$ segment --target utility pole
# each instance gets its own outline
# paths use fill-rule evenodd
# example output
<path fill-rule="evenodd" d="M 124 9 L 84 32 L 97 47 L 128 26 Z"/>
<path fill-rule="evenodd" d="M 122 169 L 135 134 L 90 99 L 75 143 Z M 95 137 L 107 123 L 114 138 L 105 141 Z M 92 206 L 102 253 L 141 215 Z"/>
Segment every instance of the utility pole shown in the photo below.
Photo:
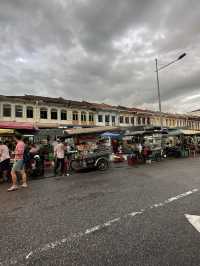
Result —
<path fill-rule="evenodd" d="M 160 121 L 161 131 L 163 127 L 162 110 L 161 103 L 160 86 L 159 82 L 158 67 L 158 61 L 159 60 L 155 59 L 156 63 L 156 69 L 157 83 L 158 98 L 159 108 Z"/>

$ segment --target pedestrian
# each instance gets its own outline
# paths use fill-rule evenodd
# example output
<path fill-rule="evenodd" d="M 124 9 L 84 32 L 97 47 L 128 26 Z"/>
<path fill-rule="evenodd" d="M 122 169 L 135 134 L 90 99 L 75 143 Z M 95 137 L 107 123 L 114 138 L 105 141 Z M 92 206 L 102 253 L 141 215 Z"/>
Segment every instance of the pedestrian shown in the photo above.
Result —
<path fill-rule="evenodd" d="M 2 174 L 2 178 L 4 182 L 8 181 L 9 179 L 8 175 L 10 168 L 10 156 L 8 146 L 1 141 L 0 142 L 0 171 Z"/>
<path fill-rule="evenodd" d="M 31 144 L 30 146 L 30 150 L 29 151 L 31 155 L 31 157 L 34 157 L 35 154 L 36 156 L 39 152 L 39 147 L 34 144 Z"/>
<path fill-rule="evenodd" d="M 14 191 L 18 189 L 17 182 L 17 175 L 18 171 L 21 175 L 22 177 L 22 187 L 25 188 L 27 187 L 27 178 L 24 166 L 24 156 L 25 144 L 22 140 L 22 136 L 20 134 L 16 134 L 15 136 L 16 146 L 14 154 L 15 154 L 14 161 L 14 163 L 11 171 L 12 181 L 12 186 L 7 190 L 10 191 Z"/>
<path fill-rule="evenodd" d="M 137 146 L 137 148 L 138 160 L 143 160 L 142 152 L 143 148 L 143 147 L 141 143 L 138 143 Z"/>
<path fill-rule="evenodd" d="M 52 143 L 53 149 L 55 148 L 58 143 L 57 138 L 56 140 L 56 136 L 54 140 Z"/>
<path fill-rule="evenodd" d="M 31 162 L 30 147 L 29 139 L 28 138 L 24 138 L 24 140 L 23 140 L 25 145 L 24 150 L 23 159 L 24 165 L 24 169 L 26 173 L 27 179 L 30 175 L 31 169 Z"/>
<path fill-rule="evenodd" d="M 67 142 L 65 146 L 66 156 L 66 160 L 64 160 L 64 162 L 65 170 L 64 170 L 67 176 L 71 175 L 70 174 L 69 172 L 70 170 L 70 165 L 72 158 L 72 154 L 71 152 L 72 148 L 70 144 L 68 143 Z"/>
<path fill-rule="evenodd" d="M 64 175 L 64 163 L 65 147 L 63 141 L 63 139 L 57 139 L 57 143 L 55 147 L 54 148 L 54 153 L 55 163 L 54 170 L 54 174 L 57 175 L 57 171 L 60 166 L 61 171 L 61 175 Z"/>

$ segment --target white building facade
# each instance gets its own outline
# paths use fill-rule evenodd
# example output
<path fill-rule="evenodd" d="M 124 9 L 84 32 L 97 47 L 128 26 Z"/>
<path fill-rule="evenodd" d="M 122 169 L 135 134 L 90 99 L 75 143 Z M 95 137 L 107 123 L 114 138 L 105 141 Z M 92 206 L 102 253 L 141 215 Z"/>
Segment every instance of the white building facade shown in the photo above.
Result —
<path fill-rule="evenodd" d="M 111 126 L 123 127 L 144 126 L 160 126 L 160 120 L 159 113 L 155 112 L 119 106 L 113 106 L 105 104 L 100 104 L 84 102 L 72 101 L 66 100 L 62 98 L 51 98 L 27 95 L 25 96 L 0 96 L 0 122 L 5 122 L 12 123 L 10 122 L 23 123 L 31 123 L 35 126 L 41 128 L 75 127 Z M 176 128 L 176 127 L 200 130 L 200 116 L 182 115 L 167 114 L 163 112 L 163 126 L 166 127 Z"/>

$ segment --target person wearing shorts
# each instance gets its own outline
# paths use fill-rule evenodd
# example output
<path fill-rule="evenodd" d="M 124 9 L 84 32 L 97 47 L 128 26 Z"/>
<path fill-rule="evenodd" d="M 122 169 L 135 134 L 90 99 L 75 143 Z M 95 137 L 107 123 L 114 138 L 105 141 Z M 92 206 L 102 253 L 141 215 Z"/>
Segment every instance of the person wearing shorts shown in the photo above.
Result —
<path fill-rule="evenodd" d="M 22 140 L 22 136 L 18 134 L 16 134 L 15 137 L 15 141 L 17 142 L 15 150 L 15 154 L 14 163 L 11 171 L 12 181 L 12 186 L 7 190 L 10 191 L 14 191 L 18 189 L 17 182 L 17 173 L 20 173 L 22 177 L 22 187 L 25 188 L 27 187 L 27 178 L 26 173 L 24 167 L 24 156 L 25 144 Z"/>

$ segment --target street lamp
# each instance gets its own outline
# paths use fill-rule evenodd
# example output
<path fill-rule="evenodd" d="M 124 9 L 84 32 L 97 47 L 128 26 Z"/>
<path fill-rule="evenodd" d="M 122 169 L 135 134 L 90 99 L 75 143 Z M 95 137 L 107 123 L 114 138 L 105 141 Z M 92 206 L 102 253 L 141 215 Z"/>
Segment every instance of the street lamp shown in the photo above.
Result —
<path fill-rule="evenodd" d="M 163 125 L 162 112 L 161 99 L 160 90 L 159 77 L 158 72 L 163 69 L 176 62 L 180 60 L 187 55 L 185 54 L 187 53 L 182 53 L 184 54 L 181 54 L 178 58 L 163 66 L 159 68 L 158 67 L 158 60 L 157 58 L 155 59 L 156 63 L 156 73 L 157 83 L 158 97 L 159 107 L 160 121 L 161 129 L 162 131 Z"/>

